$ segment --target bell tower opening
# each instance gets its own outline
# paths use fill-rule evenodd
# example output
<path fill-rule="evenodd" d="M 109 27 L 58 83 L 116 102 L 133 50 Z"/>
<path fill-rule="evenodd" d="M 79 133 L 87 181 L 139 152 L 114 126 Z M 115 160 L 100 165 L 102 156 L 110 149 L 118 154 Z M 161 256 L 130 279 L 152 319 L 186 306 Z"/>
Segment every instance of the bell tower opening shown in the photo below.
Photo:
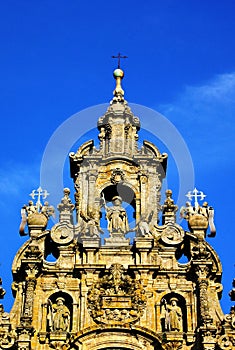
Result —
<path fill-rule="evenodd" d="M 103 238 L 109 237 L 109 229 L 110 221 L 108 220 L 107 209 L 113 206 L 114 201 L 119 200 L 123 209 L 126 213 L 126 218 L 128 222 L 128 229 L 126 233 L 126 237 L 132 241 L 135 235 L 131 230 L 135 227 L 136 209 L 135 193 L 130 187 L 122 183 L 123 184 L 118 184 L 112 185 L 105 187 L 101 193 L 102 200 L 103 198 L 104 205 L 101 210 L 100 226 L 104 232 Z"/>

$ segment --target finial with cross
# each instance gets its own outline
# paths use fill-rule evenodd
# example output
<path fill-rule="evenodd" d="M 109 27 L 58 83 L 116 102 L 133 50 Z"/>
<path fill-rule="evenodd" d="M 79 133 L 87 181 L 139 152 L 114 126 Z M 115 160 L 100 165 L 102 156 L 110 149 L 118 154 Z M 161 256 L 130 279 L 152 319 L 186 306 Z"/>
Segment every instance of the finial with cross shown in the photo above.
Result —
<path fill-rule="evenodd" d="M 29 195 L 33 198 L 31 199 L 35 199 L 36 196 L 37 198 L 36 206 L 38 211 L 39 212 L 42 206 L 41 199 L 42 198 L 44 199 L 48 197 L 49 193 L 48 194 L 47 190 L 43 190 L 40 186 L 37 190 L 33 190 L 31 194 Z"/>
<path fill-rule="evenodd" d="M 196 210 L 197 210 L 199 206 L 198 199 L 200 199 L 202 201 L 206 196 L 202 191 L 198 191 L 196 188 L 192 191 L 189 191 L 186 195 L 186 197 L 191 201 L 194 197 L 194 205 Z"/>
<path fill-rule="evenodd" d="M 112 58 L 117 58 L 118 60 L 118 69 L 120 69 L 121 58 L 122 59 L 128 58 L 128 56 L 125 56 L 121 55 L 120 51 L 117 56 L 112 56 Z"/>

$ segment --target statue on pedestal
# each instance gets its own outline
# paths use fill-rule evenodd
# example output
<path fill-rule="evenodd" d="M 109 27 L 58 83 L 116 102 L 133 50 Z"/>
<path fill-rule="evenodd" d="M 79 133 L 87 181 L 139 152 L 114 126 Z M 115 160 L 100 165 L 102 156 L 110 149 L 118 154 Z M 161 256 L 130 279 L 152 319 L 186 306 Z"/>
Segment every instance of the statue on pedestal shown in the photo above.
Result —
<path fill-rule="evenodd" d="M 126 233 L 129 231 L 129 227 L 127 215 L 126 211 L 122 206 L 122 199 L 120 196 L 116 196 L 112 198 L 112 202 L 113 206 L 109 207 L 104 203 L 104 206 L 106 210 L 106 217 L 108 221 L 108 231 L 111 233 L 115 232 L 120 233 Z"/>

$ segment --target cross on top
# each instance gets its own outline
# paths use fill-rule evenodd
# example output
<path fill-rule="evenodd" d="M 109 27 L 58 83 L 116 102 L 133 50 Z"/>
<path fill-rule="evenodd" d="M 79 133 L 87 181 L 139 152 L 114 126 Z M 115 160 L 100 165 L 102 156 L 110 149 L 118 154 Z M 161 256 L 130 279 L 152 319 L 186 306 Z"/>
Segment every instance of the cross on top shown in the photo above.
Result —
<path fill-rule="evenodd" d="M 202 201 L 206 196 L 202 191 L 198 191 L 196 188 L 192 191 L 189 191 L 186 195 L 186 197 L 191 201 L 194 197 L 194 204 L 195 208 L 198 208 L 199 206 L 198 199 L 200 199 Z"/>
<path fill-rule="evenodd" d="M 118 69 L 120 69 L 120 60 L 123 59 L 128 58 L 128 56 L 125 56 L 121 55 L 120 51 L 117 56 L 112 56 L 112 58 L 117 58 L 118 60 Z"/>
<path fill-rule="evenodd" d="M 41 196 L 43 199 L 48 198 L 46 197 L 50 194 L 46 191 L 48 190 L 43 190 L 40 186 L 37 190 L 33 190 L 31 194 L 29 195 L 33 198 L 31 199 L 35 199 L 36 196 L 37 198 L 37 204 L 36 202 L 37 210 L 39 211 L 42 205 L 41 200 Z"/>

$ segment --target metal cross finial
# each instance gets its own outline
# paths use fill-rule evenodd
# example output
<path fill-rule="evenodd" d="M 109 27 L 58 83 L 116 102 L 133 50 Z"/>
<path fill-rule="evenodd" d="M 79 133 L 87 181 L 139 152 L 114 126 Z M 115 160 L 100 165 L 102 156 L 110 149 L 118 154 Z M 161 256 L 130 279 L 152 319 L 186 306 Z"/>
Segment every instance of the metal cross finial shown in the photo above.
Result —
<path fill-rule="evenodd" d="M 118 69 L 120 69 L 120 60 L 124 58 L 124 59 L 129 57 L 127 56 L 122 56 L 120 52 L 119 52 L 117 56 L 112 56 L 112 58 L 117 58 L 118 60 Z"/>
<path fill-rule="evenodd" d="M 33 198 L 31 199 L 35 199 L 35 197 L 39 198 L 37 200 L 36 207 L 37 205 L 37 209 L 39 212 L 42 206 L 41 199 L 42 196 L 43 199 L 48 198 L 46 197 L 50 194 L 46 191 L 48 190 L 43 190 L 40 186 L 37 190 L 33 190 L 31 194 L 29 195 Z"/>
<path fill-rule="evenodd" d="M 195 203 L 194 204 L 195 208 L 197 209 L 199 206 L 198 199 L 203 200 L 206 196 L 202 191 L 198 191 L 196 188 L 192 191 L 189 191 L 186 195 L 186 196 L 190 201 L 194 198 Z"/>

